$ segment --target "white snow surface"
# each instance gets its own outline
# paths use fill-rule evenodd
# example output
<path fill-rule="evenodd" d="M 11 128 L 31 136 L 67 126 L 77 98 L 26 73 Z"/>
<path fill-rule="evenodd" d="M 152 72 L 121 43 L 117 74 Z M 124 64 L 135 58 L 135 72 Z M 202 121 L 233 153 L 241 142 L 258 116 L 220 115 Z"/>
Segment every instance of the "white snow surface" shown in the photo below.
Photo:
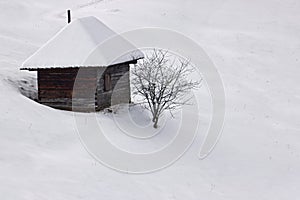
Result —
<path fill-rule="evenodd" d="M 104 67 L 115 64 L 127 62 L 143 58 L 143 53 L 135 48 L 133 45 L 123 38 L 120 40 L 118 36 L 118 43 L 108 49 L 101 49 L 101 44 L 110 38 L 114 38 L 117 34 L 114 32 L 96 18 L 92 16 L 76 19 L 68 24 L 57 33 L 22 64 L 21 69 L 54 68 L 79 67 L 89 67 L 93 66 L 98 67 Z M 110 55 L 106 57 L 100 52 L 105 52 L 109 50 L 116 51 L 113 49 L 122 47 L 129 51 L 122 55 L 121 57 L 117 55 Z"/>
<path fill-rule="evenodd" d="M 0 1 L 0 175 L 0 200 L 55 200 L 78 199 L 91 200 L 95 199 L 118 200 L 152 199 L 173 200 L 177 199 L 196 200 L 202 199 L 209 200 L 275 200 L 298 199 L 300 182 L 300 67 L 300 0 L 254 0 L 250 1 L 230 0 L 185 0 L 154 0 L 150 1 L 132 0 L 102 0 L 96 1 L 70 0 L 37 1 L 31 0 Z M 65 12 L 70 7 L 74 19 L 94 15 L 118 33 L 142 27 L 160 27 L 178 31 L 191 38 L 201 45 L 215 64 L 224 82 L 226 97 L 226 119 L 221 139 L 210 156 L 203 160 L 196 159 L 210 120 L 210 98 L 204 86 L 197 96 L 201 102 L 199 115 L 201 122 L 199 129 L 201 133 L 186 154 L 173 165 L 156 173 L 133 175 L 116 172 L 95 161 L 80 143 L 72 113 L 53 109 L 39 104 L 21 95 L 18 88 L 20 81 L 25 83 L 35 78 L 35 73 L 18 70 L 24 61 L 66 24 Z M 144 150 L 143 145 L 149 150 L 166 142 L 171 134 L 177 119 L 171 119 L 165 133 L 160 135 L 152 143 L 142 144 L 130 140 L 115 127 L 112 115 L 98 113 L 99 122 L 113 142 L 132 151 Z M 132 118 L 138 123 L 145 124 L 148 118 L 134 111 Z M 122 113 L 118 113 L 118 118 L 122 119 Z"/>

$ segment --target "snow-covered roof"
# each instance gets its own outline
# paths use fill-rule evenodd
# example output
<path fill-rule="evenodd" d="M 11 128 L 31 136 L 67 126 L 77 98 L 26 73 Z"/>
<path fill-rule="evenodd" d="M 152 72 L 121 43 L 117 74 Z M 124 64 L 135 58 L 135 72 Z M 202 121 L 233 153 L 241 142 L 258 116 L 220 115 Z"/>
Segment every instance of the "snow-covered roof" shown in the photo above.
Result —
<path fill-rule="evenodd" d="M 91 16 L 77 19 L 68 24 L 63 28 L 52 38 L 41 47 L 21 65 L 21 69 L 59 68 L 76 67 L 107 66 L 139 59 L 144 57 L 143 53 L 137 49 L 128 41 L 122 37 L 118 36 L 114 41 L 109 43 L 110 46 L 100 46 L 103 42 L 110 38 L 114 38 L 117 34 L 96 18 Z M 120 52 L 122 52 L 129 50 L 131 51 L 121 55 L 116 55 Z"/>

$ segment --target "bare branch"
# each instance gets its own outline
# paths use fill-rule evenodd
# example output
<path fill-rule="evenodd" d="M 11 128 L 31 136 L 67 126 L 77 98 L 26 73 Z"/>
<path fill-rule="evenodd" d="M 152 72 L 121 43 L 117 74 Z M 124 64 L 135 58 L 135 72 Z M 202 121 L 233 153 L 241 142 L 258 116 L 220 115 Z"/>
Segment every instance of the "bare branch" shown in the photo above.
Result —
<path fill-rule="evenodd" d="M 166 51 L 158 49 L 154 49 L 150 54 L 146 54 L 145 58 L 136 64 L 132 71 L 133 78 L 132 82 L 134 87 L 134 94 L 138 94 L 142 97 L 142 101 L 147 105 L 147 109 L 151 111 L 155 129 L 157 125 L 158 120 L 162 113 L 166 110 L 172 111 L 183 105 L 188 105 L 190 98 L 186 97 L 189 92 L 200 87 L 202 80 L 195 81 L 188 79 L 189 75 L 194 71 L 190 64 L 190 60 L 181 59 L 172 59 L 170 54 Z"/>

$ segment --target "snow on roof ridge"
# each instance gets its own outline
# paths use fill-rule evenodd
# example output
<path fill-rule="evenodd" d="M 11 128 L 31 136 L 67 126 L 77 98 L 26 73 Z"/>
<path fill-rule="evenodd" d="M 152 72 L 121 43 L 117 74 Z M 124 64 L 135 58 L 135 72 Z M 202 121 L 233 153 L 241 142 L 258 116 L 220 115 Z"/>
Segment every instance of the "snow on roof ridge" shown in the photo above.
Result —
<path fill-rule="evenodd" d="M 97 45 L 99 44 L 97 40 L 98 39 L 95 39 L 89 30 L 87 26 L 86 22 L 90 22 L 92 21 L 97 23 L 102 26 L 106 28 L 106 30 L 111 30 L 111 35 L 110 37 L 112 37 L 112 36 L 118 34 L 113 31 L 107 26 L 95 17 L 93 16 L 85 16 L 87 17 L 77 18 L 76 21 L 79 21 L 81 26 L 83 27 L 83 29 L 91 39 L 92 40 L 97 43 Z"/>
<path fill-rule="evenodd" d="M 34 53 L 23 62 L 20 69 L 27 69 L 50 68 L 55 68 L 59 67 L 64 68 L 68 66 L 83 66 L 84 62 L 89 55 L 92 50 L 96 49 L 99 44 L 117 34 L 107 26 L 94 16 L 88 16 L 86 17 L 78 18 L 74 20 L 70 23 L 66 25 L 44 44 Z M 119 63 L 131 61 L 131 60 L 143 58 L 143 54 L 125 39 L 124 40 L 125 44 L 134 47 L 136 55 L 134 57 L 126 56 L 119 60 Z M 89 65 L 89 63 L 86 65 L 93 66 L 108 66 L 110 65 L 107 61 L 99 59 L 96 64 Z"/>

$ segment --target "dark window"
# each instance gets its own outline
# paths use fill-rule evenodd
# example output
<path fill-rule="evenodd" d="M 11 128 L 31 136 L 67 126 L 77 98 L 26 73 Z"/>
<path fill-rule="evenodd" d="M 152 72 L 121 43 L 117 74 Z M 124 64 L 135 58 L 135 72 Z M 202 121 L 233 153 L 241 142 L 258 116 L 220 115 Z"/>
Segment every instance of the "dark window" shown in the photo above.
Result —
<path fill-rule="evenodd" d="M 109 74 L 105 74 L 104 81 L 104 90 L 107 91 L 111 90 L 111 75 Z"/>

